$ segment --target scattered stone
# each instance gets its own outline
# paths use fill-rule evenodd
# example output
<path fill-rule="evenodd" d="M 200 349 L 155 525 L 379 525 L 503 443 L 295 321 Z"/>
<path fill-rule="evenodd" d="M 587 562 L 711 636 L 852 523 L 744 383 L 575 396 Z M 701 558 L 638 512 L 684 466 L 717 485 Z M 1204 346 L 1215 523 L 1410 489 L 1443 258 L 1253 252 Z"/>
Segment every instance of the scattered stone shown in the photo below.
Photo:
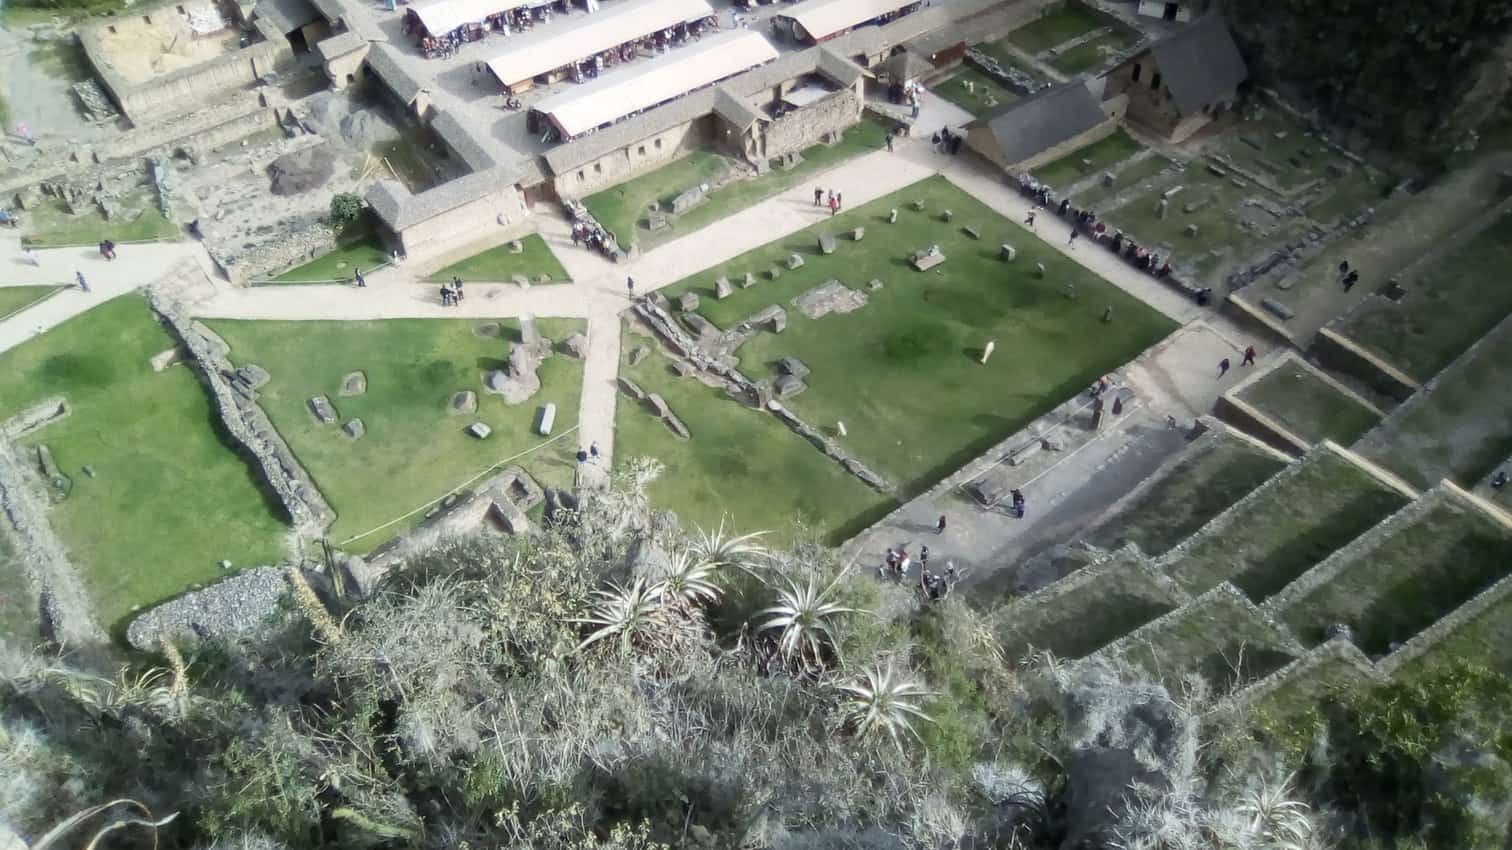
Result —
<path fill-rule="evenodd" d="M 783 374 L 776 379 L 773 385 L 774 391 L 779 398 L 788 398 L 801 393 L 807 389 L 807 385 L 800 377 L 789 374 Z"/>
<path fill-rule="evenodd" d="M 820 234 L 818 238 L 818 246 L 822 254 L 827 255 L 833 254 L 837 247 L 835 238 L 829 234 Z"/>
<path fill-rule="evenodd" d="M 699 313 L 694 312 L 682 313 L 680 319 L 691 331 L 701 339 L 712 338 L 719 336 L 720 332 L 719 328 Z"/>
<path fill-rule="evenodd" d="M 1012 245 L 1005 243 L 1000 245 L 1000 259 L 1006 262 L 1013 262 L 1016 258 L 1016 248 Z"/>
<path fill-rule="evenodd" d="M 176 597 L 133 618 L 127 629 L 127 638 L 133 647 L 145 651 L 157 651 L 160 639 L 167 638 L 193 642 L 203 639 L 232 639 L 256 634 L 262 629 L 289 591 L 283 569 L 275 567 L 259 567 L 240 572 L 208 586 Z M 227 572 L 231 567 L 230 561 L 221 560 L 220 569 Z"/>
<path fill-rule="evenodd" d="M 852 232 L 852 240 L 858 242 L 863 240 L 865 236 L 865 227 L 855 227 Z"/>
<path fill-rule="evenodd" d="M 667 427 L 679 438 L 685 440 L 690 439 L 691 435 L 685 424 L 677 417 L 669 413 L 662 420 Z"/>
<path fill-rule="evenodd" d="M 917 270 L 922 272 L 933 268 L 945 262 L 946 257 L 940 250 L 938 245 L 933 245 L 927 250 L 915 252 L 911 259 L 911 263 Z"/>
<path fill-rule="evenodd" d="M 724 300 L 733 294 L 733 287 L 728 278 L 722 276 L 715 282 L 715 296 L 717 300 Z"/>
<path fill-rule="evenodd" d="M 672 362 L 672 370 L 680 377 L 689 377 L 693 375 L 696 370 L 692 363 L 684 359 L 679 358 Z"/>
<path fill-rule="evenodd" d="M 646 220 L 647 229 L 653 231 L 659 231 L 665 229 L 670 226 L 669 218 L 663 213 L 659 212 L 650 212 Z"/>
<path fill-rule="evenodd" d="M 1227 171 L 1214 164 L 1207 164 L 1207 170 L 1214 176 L 1222 178 L 1227 176 Z"/>
<path fill-rule="evenodd" d="M 1184 190 L 1184 185 L 1179 185 L 1166 190 L 1162 194 L 1162 199 L 1169 200 Z"/>
<path fill-rule="evenodd" d="M 503 392 L 508 384 L 509 376 L 504 370 L 491 370 L 485 376 L 484 382 L 487 388 L 495 392 Z"/>
<path fill-rule="evenodd" d="M 889 210 L 888 223 L 891 224 L 895 224 L 897 220 L 898 214 L 896 207 Z"/>
<path fill-rule="evenodd" d="M 680 214 L 702 203 L 706 198 L 706 189 L 703 184 L 684 191 L 675 196 L 671 202 L 670 211 L 675 214 Z"/>
<path fill-rule="evenodd" d="M 318 395 L 309 400 L 308 405 L 313 415 L 323 424 L 334 424 L 338 418 L 337 412 L 325 395 Z"/>
<path fill-rule="evenodd" d="M 916 199 L 912 204 L 914 210 L 919 211 L 923 211 L 925 208 L 925 202 L 921 199 Z"/>
<path fill-rule="evenodd" d="M 1110 188 L 1114 186 L 1116 180 L 1115 175 L 1111 172 L 1104 172 L 1101 177 L 1102 185 L 1106 188 Z"/>
<path fill-rule="evenodd" d="M 479 439 L 486 439 L 491 435 L 492 429 L 486 423 L 480 422 L 476 422 L 469 426 L 467 430 L 469 434 Z"/>
<path fill-rule="evenodd" d="M 620 376 L 618 379 L 618 384 L 621 391 L 630 398 L 638 401 L 646 399 L 646 393 L 641 387 L 628 377 Z"/>
<path fill-rule="evenodd" d="M 81 467 L 81 471 L 88 477 L 92 479 L 97 477 L 96 470 L 90 465 L 86 464 Z"/>
<path fill-rule="evenodd" d="M 355 440 L 365 436 L 365 424 L 361 418 L 353 418 L 343 425 L 342 430 L 348 437 Z"/>
<path fill-rule="evenodd" d="M 548 403 L 539 409 L 536 430 L 539 435 L 544 436 L 550 436 L 553 429 L 557 408 L 555 403 Z"/>
<path fill-rule="evenodd" d="M 778 362 L 778 369 L 782 374 L 791 375 L 801 378 L 809 374 L 811 369 L 799 359 L 792 356 L 788 356 L 781 358 Z"/>
<path fill-rule="evenodd" d="M 656 393 L 649 393 L 646 397 L 646 402 L 658 418 L 664 419 L 671 415 L 670 408 L 663 397 Z"/>
<path fill-rule="evenodd" d="M 787 315 L 785 311 L 778 311 L 772 318 L 770 322 L 770 328 L 771 332 L 780 334 L 785 330 L 787 322 Z"/>
<path fill-rule="evenodd" d="M 818 319 L 830 313 L 849 313 L 866 305 L 867 299 L 865 293 L 845 287 L 839 280 L 832 279 L 820 286 L 810 290 L 793 299 L 791 303 L 810 319 Z"/>
<path fill-rule="evenodd" d="M 980 239 L 981 237 L 979 231 L 975 228 L 971 226 L 962 226 L 962 231 L 972 239 Z"/>
<path fill-rule="evenodd" d="M 574 332 L 564 339 L 561 345 L 562 352 L 579 359 L 586 359 L 589 347 L 589 341 L 585 334 L 578 332 Z"/>
<path fill-rule="evenodd" d="M 1269 312 L 1284 320 L 1289 320 L 1293 318 L 1295 314 L 1289 307 L 1271 298 L 1263 298 L 1260 305 Z"/>
<path fill-rule="evenodd" d="M 1199 231 L 1199 226 L 1196 224 L 1188 224 L 1184 230 L 1187 237 L 1196 237 Z"/>
<path fill-rule="evenodd" d="M 941 220 L 947 223 L 951 222 L 953 218 L 953 211 L 946 209 L 941 212 Z"/>
<path fill-rule="evenodd" d="M 650 355 L 650 349 L 645 346 L 638 346 L 631 350 L 628 359 L 629 365 L 634 366 L 638 365 Z"/>
<path fill-rule="evenodd" d="M 525 275 L 519 274 L 514 274 L 510 280 L 521 288 L 530 288 L 530 281 Z"/>
<path fill-rule="evenodd" d="M 157 354 L 149 359 L 149 363 L 154 372 L 161 372 L 183 360 L 184 352 L 180 347 L 175 346 Z"/>
<path fill-rule="evenodd" d="M 235 381 L 252 390 L 258 389 L 271 381 L 271 375 L 265 370 L 255 364 L 246 364 L 236 369 L 233 375 Z"/>
<path fill-rule="evenodd" d="M 519 240 L 512 240 L 509 244 L 509 251 L 514 254 L 519 254 L 523 253 L 523 243 Z"/>
<path fill-rule="evenodd" d="M 1158 218 L 1164 220 L 1167 216 L 1169 203 L 1167 199 L 1163 198 L 1157 202 L 1156 213 Z"/>
<path fill-rule="evenodd" d="M 787 268 L 790 270 L 795 270 L 804 266 L 804 259 L 798 254 L 795 253 L 790 255 L 786 262 Z"/>
<path fill-rule="evenodd" d="M 779 267 L 775 265 L 769 267 L 767 274 L 770 280 L 774 280 L 778 279 L 782 273 Z"/>
<path fill-rule="evenodd" d="M 268 165 L 267 171 L 271 179 L 271 193 L 277 196 L 301 195 L 318 189 L 326 184 L 334 174 L 337 159 L 335 151 L 330 143 L 324 143 L 283 154 Z"/>
<path fill-rule="evenodd" d="M 453 392 L 449 406 L 450 415 L 470 414 L 475 412 L 477 408 L 477 398 L 476 393 L 470 390 Z"/>
<path fill-rule="evenodd" d="M 480 337 L 487 338 L 500 338 L 503 332 L 500 323 L 496 322 L 488 322 L 478 325 L 475 329 L 475 334 Z"/>
<path fill-rule="evenodd" d="M 534 282 L 539 285 L 546 285 L 552 283 L 552 277 L 546 273 L 540 273 Z"/>
<path fill-rule="evenodd" d="M 749 288 L 753 286 L 757 283 L 757 278 L 752 272 L 746 272 L 743 277 L 741 283 L 741 288 Z"/>
<path fill-rule="evenodd" d="M 339 396 L 346 397 L 356 396 L 365 394 L 367 387 L 367 380 L 364 372 L 359 370 L 349 373 L 343 378 L 339 392 Z"/>
<path fill-rule="evenodd" d="M 1210 205 L 1212 201 L 1211 197 L 1197 200 L 1188 203 L 1183 206 L 1183 211 L 1188 214 L 1194 213 Z"/>
<path fill-rule="evenodd" d="M 698 310 L 700 303 L 700 298 L 695 292 L 686 292 L 678 298 L 679 309 L 685 312 L 692 312 Z"/>
<path fill-rule="evenodd" d="M 880 290 L 884 287 L 884 283 L 879 279 L 873 279 L 868 282 L 868 290 L 874 292 Z"/>
<path fill-rule="evenodd" d="M 786 312 L 780 305 L 769 305 L 746 319 L 744 323 L 754 327 L 761 327 L 768 324 L 772 325 L 771 331 L 778 334 L 786 327 Z"/>
<path fill-rule="evenodd" d="M 1249 186 L 1247 182 L 1237 177 L 1234 177 L 1230 179 L 1231 184 L 1237 188 L 1246 188 Z"/>
<path fill-rule="evenodd" d="M 1042 279 L 1046 277 L 1046 268 L 1043 263 L 1035 263 L 1035 273 L 1036 277 Z"/>

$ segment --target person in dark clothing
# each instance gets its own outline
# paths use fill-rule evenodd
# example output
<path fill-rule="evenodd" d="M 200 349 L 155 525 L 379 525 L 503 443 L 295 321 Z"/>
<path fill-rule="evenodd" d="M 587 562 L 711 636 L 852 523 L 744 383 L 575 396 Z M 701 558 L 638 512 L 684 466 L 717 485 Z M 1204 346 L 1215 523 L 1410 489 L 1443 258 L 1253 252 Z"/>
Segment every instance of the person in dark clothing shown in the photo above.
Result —
<path fill-rule="evenodd" d="M 1342 280 L 1344 291 L 1348 293 L 1358 281 L 1359 275 L 1358 270 L 1351 270 Z"/>
<path fill-rule="evenodd" d="M 1257 354 L 1255 347 L 1250 344 L 1245 350 L 1241 366 L 1252 366 L 1255 362 Z"/>
<path fill-rule="evenodd" d="M 1508 480 L 1508 476 L 1506 470 L 1500 470 L 1492 477 L 1490 484 L 1492 488 L 1499 491 L 1504 488 Z"/>
<path fill-rule="evenodd" d="M 357 287 L 362 288 L 366 287 L 365 279 L 360 269 L 354 269 L 354 280 Z"/>
<path fill-rule="evenodd" d="M 813 206 L 821 206 L 823 198 L 824 192 L 822 188 L 816 188 L 814 190 L 814 199 Z"/>
<path fill-rule="evenodd" d="M 633 300 L 635 296 L 634 286 L 634 282 L 632 277 L 627 276 L 627 287 L 628 297 Z"/>
<path fill-rule="evenodd" d="M 1017 518 L 1024 519 L 1026 508 L 1026 500 L 1021 490 L 1015 488 L 1011 492 L 1012 507 Z"/>
<path fill-rule="evenodd" d="M 947 526 L 947 518 L 945 514 L 941 514 L 937 522 L 936 531 L 937 534 L 943 534 Z"/>
<path fill-rule="evenodd" d="M 1070 207 L 1070 203 L 1069 199 L 1063 199 L 1058 208 L 1058 215 L 1061 217 L 1065 217 Z"/>
<path fill-rule="evenodd" d="M 1221 379 L 1231 367 L 1231 365 L 1229 358 L 1223 358 L 1220 362 L 1218 375 Z"/>

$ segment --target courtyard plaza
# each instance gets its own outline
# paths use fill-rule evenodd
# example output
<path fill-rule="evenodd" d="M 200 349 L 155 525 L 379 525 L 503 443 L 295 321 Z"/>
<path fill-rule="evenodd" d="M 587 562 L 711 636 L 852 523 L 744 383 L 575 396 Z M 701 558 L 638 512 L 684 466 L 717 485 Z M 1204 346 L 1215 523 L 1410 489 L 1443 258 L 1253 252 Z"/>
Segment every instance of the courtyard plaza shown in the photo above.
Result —
<path fill-rule="evenodd" d="M 486 246 L 413 257 L 368 275 L 366 289 L 344 284 L 237 288 L 212 277 L 177 294 L 200 320 L 333 321 L 396 319 L 504 319 L 525 316 L 583 320 L 588 341 L 576 420 L 580 445 L 597 442 L 604 462 L 579 466 L 578 482 L 590 487 L 604 480 L 615 458 L 615 406 L 628 403 L 616 391 L 622 355 L 622 316 L 630 305 L 625 278 L 635 279 L 637 295 L 646 295 L 824 220 L 829 212 L 812 206 L 813 185 L 801 185 L 618 265 L 572 245 L 568 223 L 560 215 L 537 210 L 538 232 L 561 261 L 572 283 L 522 288 L 510 282 L 468 281 L 468 298 L 458 307 L 442 307 L 433 285 L 424 283 L 429 276 Z M 1033 237 L 1187 329 L 1168 338 L 1124 375 L 1141 399 L 1140 408 L 1110 424 L 1092 447 L 1066 458 L 1062 469 L 1047 469 L 1029 491 L 1038 509 L 1021 522 L 1006 523 L 988 511 L 975 518 L 967 504 L 937 504 L 931 490 L 901 512 L 903 523 L 923 522 L 946 512 L 961 533 L 941 556 L 985 562 L 1054 532 L 1058 521 L 1093 508 L 1073 497 L 1078 488 L 1106 486 L 1089 472 L 1117 466 L 1116 457 L 1165 452 L 1160 438 L 1149 436 L 1174 416 L 1184 425 L 1210 408 L 1215 397 L 1239 378 L 1239 368 L 1217 381 L 1216 362 L 1226 356 L 1236 362 L 1246 346 L 1268 347 L 1220 316 L 1093 246 L 1068 244 L 1068 227 L 1053 216 L 1040 216 Z M 84 249 L 39 249 L 40 267 L 23 263 L 17 239 L 0 235 L 0 266 L 8 269 L 7 284 L 67 283 L 77 268 L 91 281 L 91 294 L 69 289 L 0 323 L 0 351 L 7 350 L 106 300 L 152 284 L 171 264 L 191 258 L 204 269 L 209 266 L 197 243 L 124 247 L 113 265 Z M 1026 200 L 985 167 L 967 156 L 950 157 L 934 151 L 925 137 L 902 139 L 894 151 L 864 154 L 811 181 L 843 193 L 851 210 L 939 173 L 1019 229 L 1029 208 Z M 963 124 L 969 117 L 960 108 L 927 94 L 921 128 Z M 887 242 L 875 238 L 857 247 L 873 250 Z M 1062 502 L 1069 506 L 1063 513 L 1049 508 Z M 830 462 L 815 452 L 815 463 Z"/>

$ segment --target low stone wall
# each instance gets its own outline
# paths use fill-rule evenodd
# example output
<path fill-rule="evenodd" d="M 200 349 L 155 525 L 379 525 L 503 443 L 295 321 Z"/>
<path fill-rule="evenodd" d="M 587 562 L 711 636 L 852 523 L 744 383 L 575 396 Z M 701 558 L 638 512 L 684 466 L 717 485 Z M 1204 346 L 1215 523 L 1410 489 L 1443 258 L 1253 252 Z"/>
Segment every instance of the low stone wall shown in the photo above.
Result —
<path fill-rule="evenodd" d="M 257 404 L 254 392 L 233 388 L 231 378 L 234 368 L 228 358 L 229 346 L 205 326 L 191 318 L 183 305 L 171 302 L 155 286 L 149 293 L 149 302 L 185 348 L 211 395 L 220 418 L 234 440 L 245 449 L 284 508 L 297 533 L 304 539 L 318 538 L 335 519 L 335 514 L 325 501 L 314 482 Z"/>
<path fill-rule="evenodd" d="M 1354 377 L 1373 389 L 1399 402 L 1405 401 L 1423 387 L 1418 382 L 1331 328 L 1325 327 L 1319 331 L 1307 353 L 1327 369 Z"/>
<path fill-rule="evenodd" d="M 1237 396 L 1231 390 L 1221 395 L 1215 402 L 1214 412 L 1217 417 L 1227 423 L 1254 436 L 1274 448 L 1292 455 L 1299 456 L 1306 453 L 1310 447 L 1309 443 Z"/>
<path fill-rule="evenodd" d="M 1269 695 L 1288 682 L 1314 675 L 1318 668 L 1329 662 L 1343 662 L 1354 668 L 1364 681 L 1381 682 L 1386 679 L 1381 670 L 1347 639 L 1337 638 L 1309 650 L 1305 655 L 1274 672 L 1229 695 L 1214 705 L 1208 712 L 1210 716 L 1240 710 Z"/>
<path fill-rule="evenodd" d="M 133 618 L 127 628 L 126 636 L 129 643 L 138 650 L 155 651 L 162 639 L 197 641 L 202 638 L 233 639 L 255 635 L 277 609 L 289 590 L 283 568 L 263 566 L 245 570 L 202 589 L 193 590 L 155 607 Z"/>
<path fill-rule="evenodd" d="M 821 142 L 827 136 L 835 138 L 861 120 L 863 105 L 863 99 L 852 89 L 847 88 L 836 92 L 812 104 L 773 120 L 765 126 L 763 155 L 768 159 L 775 159 L 789 153 L 796 153 Z"/>
<path fill-rule="evenodd" d="M 1450 637 L 1461 628 L 1495 608 L 1506 604 L 1512 596 L 1512 575 L 1507 575 L 1450 613 L 1405 642 L 1395 651 L 1378 662 L 1378 668 L 1384 675 L 1394 677 L 1410 664 L 1434 649 L 1442 641 Z"/>
<path fill-rule="evenodd" d="M 335 231 L 323 225 L 316 225 L 302 230 L 288 232 L 282 239 L 260 244 L 242 253 L 233 254 L 226 252 L 226 245 L 219 240 L 206 240 L 204 244 L 208 253 L 218 268 L 232 283 L 240 284 L 278 274 L 330 252 L 338 246 Z"/>

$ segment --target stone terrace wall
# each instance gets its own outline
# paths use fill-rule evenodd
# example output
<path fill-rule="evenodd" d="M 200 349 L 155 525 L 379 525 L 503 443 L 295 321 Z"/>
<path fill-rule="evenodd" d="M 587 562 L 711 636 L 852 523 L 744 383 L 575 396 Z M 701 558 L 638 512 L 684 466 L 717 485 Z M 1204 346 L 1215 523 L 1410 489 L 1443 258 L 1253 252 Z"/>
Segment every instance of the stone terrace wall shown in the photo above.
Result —
<path fill-rule="evenodd" d="M 1335 638 L 1310 650 L 1301 658 L 1231 694 L 1213 706 L 1210 712 L 1214 714 L 1241 709 L 1269 695 L 1288 682 L 1314 675 L 1316 670 L 1323 665 L 1335 661 L 1343 662 L 1356 670 L 1364 680 L 1374 682 L 1384 681 L 1381 671 L 1353 643 L 1343 638 Z"/>
<path fill-rule="evenodd" d="M 773 120 L 765 129 L 765 155 L 768 160 L 799 151 L 818 143 L 828 134 L 838 135 L 861 120 L 863 102 L 853 89 L 844 89 L 806 107 Z"/>
<path fill-rule="evenodd" d="M 1386 676 L 1394 676 L 1409 664 L 1436 648 L 1440 642 L 1450 637 L 1461 628 L 1499 606 L 1504 606 L 1512 595 L 1512 575 L 1508 575 L 1463 604 L 1452 612 L 1408 640 L 1394 652 L 1382 659 L 1377 666 Z"/>
<path fill-rule="evenodd" d="M 308 474 L 255 401 L 255 395 L 234 390 L 230 379 L 234 369 L 228 358 L 229 346 L 203 324 L 192 319 L 183 305 L 171 301 L 155 287 L 148 293 L 151 305 L 185 347 L 211 395 L 218 413 L 229 433 L 249 454 L 285 509 L 297 532 L 306 539 L 318 538 L 335 519 L 335 515 Z M 196 266 L 192 273 L 200 274 Z"/>

